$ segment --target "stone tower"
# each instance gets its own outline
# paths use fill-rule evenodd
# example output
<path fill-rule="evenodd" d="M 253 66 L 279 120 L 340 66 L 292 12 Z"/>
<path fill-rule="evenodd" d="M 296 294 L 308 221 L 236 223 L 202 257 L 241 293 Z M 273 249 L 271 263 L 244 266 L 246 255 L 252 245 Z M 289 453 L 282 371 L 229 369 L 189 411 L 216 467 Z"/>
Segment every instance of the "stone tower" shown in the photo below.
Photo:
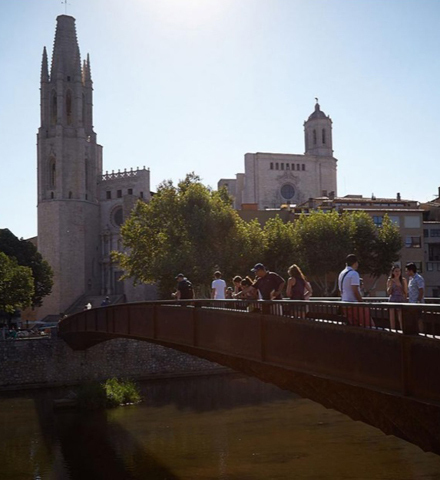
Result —
<path fill-rule="evenodd" d="M 46 47 L 43 51 L 41 75 L 41 124 L 37 136 L 38 180 L 38 249 L 54 270 L 54 287 L 51 295 L 45 298 L 41 316 L 63 312 L 83 294 L 99 294 L 100 286 L 99 258 L 100 248 L 100 210 L 97 185 L 102 173 L 102 147 L 96 143 L 96 135 L 93 129 L 92 81 L 89 56 L 82 64 L 76 35 L 75 18 L 65 15 L 58 16 L 50 73 L 49 72 Z"/>
<path fill-rule="evenodd" d="M 305 154 L 311 154 L 309 155 L 332 157 L 333 155 L 332 140 L 332 120 L 320 110 L 320 106 L 318 102 L 316 102 L 314 111 L 304 123 L 305 141 Z"/>

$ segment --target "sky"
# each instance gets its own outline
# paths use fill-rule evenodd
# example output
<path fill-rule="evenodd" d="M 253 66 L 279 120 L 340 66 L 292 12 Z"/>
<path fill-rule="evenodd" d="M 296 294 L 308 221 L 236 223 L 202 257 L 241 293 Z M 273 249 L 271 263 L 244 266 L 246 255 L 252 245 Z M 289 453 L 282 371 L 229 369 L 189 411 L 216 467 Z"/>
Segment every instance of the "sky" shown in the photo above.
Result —
<path fill-rule="evenodd" d="M 103 148 L 104 171 L 144 167 L 150 168 L 152 192 L 164 180 L 178 181 L 194 170 L 206 185 L 216 188 L 219 178 L 233 178 L 244 170 L 245 152 L 304 153 L 303 123 L 313 111 L 317 96 L 322 110 L 333 119 L 333 152 L 338 161 L 338 195 L 355 194 L 395 197 L 398 191 L 403 198 L 425 202 L 437 197 L 440 181 L 440 1 L 434 0 L 68 0 L 67 6 L 59 0 L 0 0 L 0 206 L 0 228 L 8 228 L 18 237 L 28 238 L 37 235 L 36 135 L 40 120 L 39 83 L 43 46 L 51 59 L 57 16 L 66 12 L 75 18 L 81 56 L 90 55 L 94 93 L 94 129 Z"/>

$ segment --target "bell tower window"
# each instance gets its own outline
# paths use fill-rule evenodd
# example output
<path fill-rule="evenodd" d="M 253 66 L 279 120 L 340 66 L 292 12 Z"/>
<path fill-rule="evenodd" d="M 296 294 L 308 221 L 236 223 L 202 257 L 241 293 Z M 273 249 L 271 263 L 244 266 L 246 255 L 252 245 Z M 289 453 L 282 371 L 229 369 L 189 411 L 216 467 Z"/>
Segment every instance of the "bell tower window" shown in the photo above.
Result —
<path fill-rule="evenodd" d="M 326 133 L 325 129 L 322 129 L 322 143 L 325 144 L 326 142 Z"/>
<path fill-rule="evenodd" d="M 317 134 L 315 128 L 313 131 L 313 144 L 316 145 L 317 141 Z"/>

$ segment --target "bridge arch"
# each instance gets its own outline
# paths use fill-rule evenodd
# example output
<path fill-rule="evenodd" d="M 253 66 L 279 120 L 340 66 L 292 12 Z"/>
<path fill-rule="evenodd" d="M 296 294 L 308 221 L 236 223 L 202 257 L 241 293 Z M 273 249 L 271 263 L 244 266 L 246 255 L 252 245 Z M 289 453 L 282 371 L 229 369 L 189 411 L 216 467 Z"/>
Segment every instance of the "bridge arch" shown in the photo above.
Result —
<path fill-rule="evenodd" d="M 380 319 L 394 305 L 358 304 L 352 308 L 367 309 L 376 315 L 375 326 L 347 325 L 340 313 L 340 303 L 331 302 L 258 302 L 249 310 L 246 302 L 201 300 L 176 303 L 172 301 L 125 304 L 87 310 L 63 319 L 59 325 L 59 334 L 73 349 L 81 350 L 114 338 L 129 338 L 157 344 L 212 361 L 278 386 L 346 414 L 352 418 L 380 428 L 384 433 L 394 435 L 416 444 L 425 450 L 440 454 L 440 381 L 440 341 L 432 334 L 430 339 L 416 334 L 417 318 L 428 318 L 431 323 L 440 317 L 440 306 L 405 306 L 403 315 L 404 325 L 403 332 L 394 332 L 386 328 L 379 328 Z"/>

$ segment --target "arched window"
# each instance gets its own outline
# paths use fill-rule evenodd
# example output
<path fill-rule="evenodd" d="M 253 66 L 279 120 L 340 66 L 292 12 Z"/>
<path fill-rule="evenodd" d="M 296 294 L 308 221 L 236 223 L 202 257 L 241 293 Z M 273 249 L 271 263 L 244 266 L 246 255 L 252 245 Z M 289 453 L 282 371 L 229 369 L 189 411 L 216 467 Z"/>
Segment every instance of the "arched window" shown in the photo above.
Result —
<path fill-rule="evenodd" d="M 55 158 L 52 157 L 50 160 L 49 165 L 49 186 L 51 189 L 55 189 L 56 187 L 56 162 Z"/>
<path fill-rule="evenodd" d="M 51 97 L 51 117 L 50 115 L 52 125 L 55 125 L 57 121 L 57 95 L 55 90 L 52 90 Z"/>
<path fill-rule="evenodd" d="M 70 125 L 72 124 L 72 95 L 71 90 L 67 90 L 66 95 L 66 114 L 67 124 Z"/>
<path fill-rule="evenodd" d="M 325 129 L 322 129 L 322 143 L 325 144 L 326 142 L 326 133 Z"/>
<path fill-rule="evenodd" d="M 315 128 L 313 131 L 313 144 L 316 145 L 317 141 L 317 134 Z"/>
<path fill-rule="evenodd" d="M 69 199 L 72 199 L 72 193 L 70 190 L 68 195 Z"/>

